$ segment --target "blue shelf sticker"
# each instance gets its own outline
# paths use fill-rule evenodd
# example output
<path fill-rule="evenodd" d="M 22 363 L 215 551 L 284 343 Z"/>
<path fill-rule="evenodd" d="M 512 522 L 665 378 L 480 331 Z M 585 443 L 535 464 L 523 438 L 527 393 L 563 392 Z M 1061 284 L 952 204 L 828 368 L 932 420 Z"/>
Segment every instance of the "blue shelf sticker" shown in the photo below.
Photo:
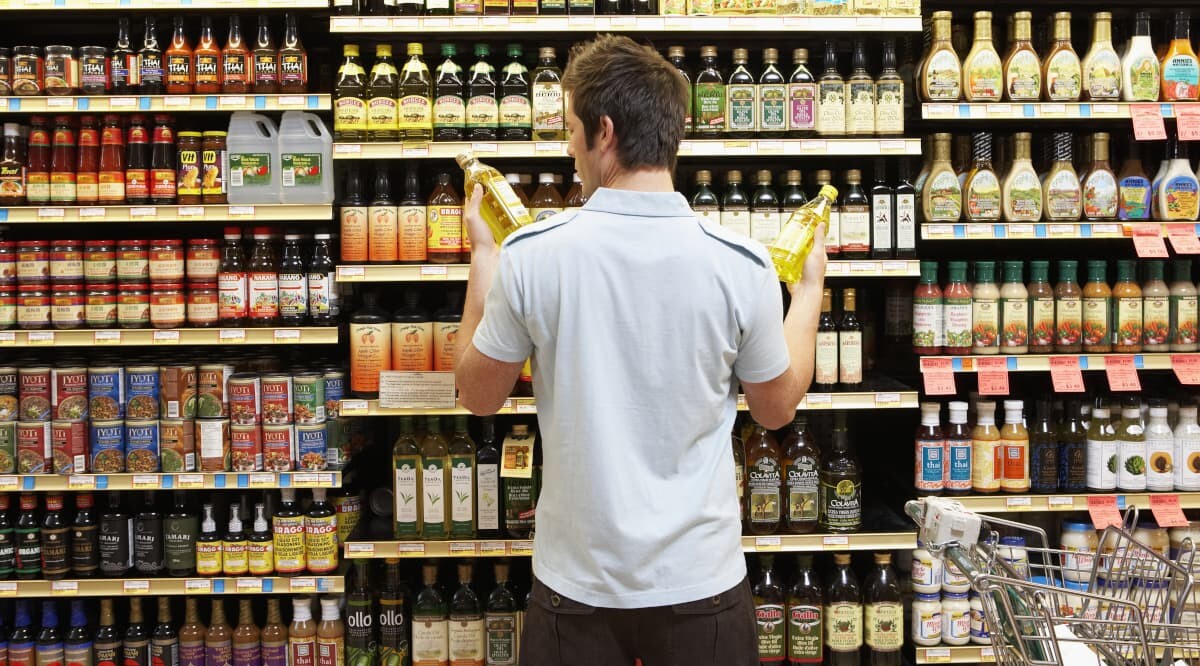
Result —
<path fill-rule="evenodd" d="M 90 104 L 90 100 L 87 98 L 81 98 L 76 99 L 75 103 L 77 111 L 88 111 Z"/>
<path fill-rule="evenodd" d="M 210 95 L 205 97 L 205 110 L 215 110 L 217 107 L 217 97 Z"/>
<path fill-rule="evenodd" d="M 162 476 L 161 483 L 161 489 L 170 489 L 174 487 L 175 481 L 175 474 L 167 474 Z"/>
<path fill-rule="evenodd" d="M 966 238 L 966 226 L 957 224 L 953 226 L 953 234 L 954 238 L 961 239 Z"/>
<path fill-rule="evenodd" d="M 1047 227 L 1045 224 L 1035 224 L 1035 238 L 1045 238 L 1048 236 Z"/>
<path fill-rule="evenodd" d="M 131 6 L 132 3 L 131 0 L 120 0 L 120 6 Z"/>
<path fill-rule="evenodd" d="M 249 488 L 248 478 L 248 474 L 238 474 L 236 483 L 238 488 Z"/>
<path fill-rule="evenodd" d="M 278 473 L 278 483 L 281 488 L 286 488 L 291 487 L 292 481 L 292 477 L 291 473 Z"/>
<path fill-rule="evenodd" d="M 1134 362 L 1135 368 L 1140 369 L 1144 369 L 1144 357 L 1140 354 L 1134 354 Z"/>
<path fill-rule="evenodd" d="M 20 111 L 21 107 L 21 100 L 16 98 L 10 98 L 8 110 L 13 112 Z"/>
<path fill-rule="evenodd" d="M 35 478 L 27 474 L 23 479 L 23 489 L 31 491 L 35 489 L 36 483 Z"/>
<path fill-rule="evenodd" d="M 262 582 L 262 591 L 265 593 L 269 593 L 273 592 L 273 579 L 269 578 L 265 578 Z"/>
<path fill-rule="evenodd" d="M 220 489 L 225 488 L 226 484 L 226 478 L 224 474 L 218 473 L 214 475 L 214 487 Z"/>
<path fill-rule="evenodd" d="M 1080 236 L 1083 238 L 1092 238 L 1092 225 L 1089 223 L 1082 223 L 1080 226 Z"/>
<path fill-rule="evenodd" d="M 1126 495 L 1116 495 L 1116 502 L 1118 510 L 1123 510 L 1127 507 Z"/>
<path fill-rule="evenodd" d="M 1161 115 L 1164 117 L 1174 117 L 1174 105 L 1170 103 L 1162 103 L 1161 106 Z"/>
<path fill-rule="evenodd" d="M 959 104 L 958 110 L 958 114 L 959 118 L 970 118 L 970 104 Z"/>
<path fill-rule="evenodd" d="M 95 485 L 97 490 L 104 490 L 108 488 L 108 475 L 96 475 L 96 483 Z"/>
<path fill-rule="evenodd" d="M 1091 105 L 1086 103 L 1081 103 L 1078 108 L 1079 110 L 1079 117 L 1084 118 L 1091 117 Z"/>
<path fill-rule="evenodd" d="M 993 237 L 997 239 L 1002 239 L 1007 237 L 1007 229 L 1006 225 L 1002 224 L 994 224 L 993 227 Z"/>
<path fill-rule="evenodd" d="M 1027 118 L 1031 118 L 1035 117 L 1036 113 L 1035 109 L 1035 105 L 1031 104 L 1023 104 L 1023 117 Z"/>
<path fill-rule="evenodd" d="M 1088 366 L 1088 356 L 1080 356 L 1079 361 L 1080 369 L 1085 370 L 1089 369 Z"/>
<path fill-rule="evenodd" d="M 7 221 L 9 212 L 8 208 L 0 208 L 0 222 Z"/>
<path fill-rule="evenodd" d="M 192 4 L 191 0 L 181 0 L 181 5 L 184 6 L 189 6 Z"/>
<path fill-rule="evenodd" d="M 963 367 L 963 359 L 960 357 L 956 357 L 952 359 L 952 367 L 954 371 L 958 372 L 962 371 Z"/>
<path fill-rule="evenodd" d="M 258 110 L 265 109 L 266 107 L 266 101 L 265 96 L 261 95 L 254 96 L 254 108 Z"/>
<path fill-rule="evenodd" d="M 332 585 L 330 580 L 326 578 L 317 578 L 317 592 L 328 592 L 332 590 Z"/>
<path fill-rule="evenodd" d="M 319 106 L 319 95 L 308 95 L 306 99 L 306 108 L 311 109 L 317 109 Z"/>
<path fill-rule="evenodd" d="M 1008 370 L 1013 371 L 1018 370 L 1017 356 L 1008 356 L 1006 362 L 1006 366 Z"/>
<path fill-rule="evenodd" d="M 213 589 L 212 587 L 214 593 L 220 594 L 225 592 L 225 579 L 214 579 L 213 582 Z"/>

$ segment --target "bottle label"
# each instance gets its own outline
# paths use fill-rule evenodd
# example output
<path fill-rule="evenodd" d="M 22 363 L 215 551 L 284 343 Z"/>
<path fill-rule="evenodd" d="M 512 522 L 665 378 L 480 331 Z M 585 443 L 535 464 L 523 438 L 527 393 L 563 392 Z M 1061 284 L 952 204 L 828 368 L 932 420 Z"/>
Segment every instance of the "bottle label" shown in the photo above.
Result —
<path fill-rule="evenodd" d="M 916 444 L 916 468 L 915 481 L 916 489 L 920 491 L 940 491 L 946 486 L 944 477 L 945 467 L 944 459 L 945 445 L 944 440 L 935 440 L 917 439 Z"/>
<path fill-rule="evenodd" d="M 368 119 L 367 106 L 363 99 L 355 97 L 341 97 L 336 100 L 334 107 L 335 112 L 334 123 L 335 132 L 364 131 L 368 129 Z"/>
<path fill-rule="evenodd" d="M 848 602 L 835 602 L 825 606 L 826 643 L 831 651 L 838 652 L 856 651 L 861 648 L 863 641 L 863 611 L 860 604 Z"/>
<path fill-rule="evenodd" d="M 1116 477 L 1118 489 L 1124 490 L 1139 491 L 1146 489 L 1146 456 L 1147 448 L 1145 440 L 1135 440 L 1117 439 L 1117 445 L 1119 460 Z M 1141 435 L 1143 428 L 1139 425 L 1124 425 L 1124 434 Z"/>
<path fill-rule="evenodd" d="M 1046 66 L 1046 90 L 1048 99 L 1052 101 L 1077 101 L 1081 93 L 1081 84 L 1082 74 L 1079 59 L 1073 51 L 1067 50 L 1061 50 L 1054 54 Z"/>
<path fill-rule="evenodd" d="M 865 605 L 864 615 L 865 642 L 872 649 L 884 651 L 899 651 L 903 645 L 904 640 L 903 619 L 903 608 L 901 604 L 890 602 L 879 602 Z"/>
<path fill-rule="evenodd" d="M 445 519 L 445 476 L 444 461 L 440 459 L 422 460 L 422 480 L 421 487 L 423 495 L 421 500 L 423 523 L 423 534 L 426 538 L 446 536 Z"/>
<path fill-rule="evenodd" d="M 1088 439 L 1086 459 L 1087 463 L 1087 488 L 1095 490 L 1108 490 L 1115 489 L 1117 484 L 1118 454 L 1116 440 L 1096 440 Z"/>
<path fill-rule="evenodd" d="M 453 455 L 450 458 L 451 495 L 450 499 L 451 505 L 452 536 L 472 536 L 475 531 L 474 512 L 475 500 L 474 496 L 475 482 L 474 457 Z"/>
<path fill-rule="evenodd" d="M 822 523 L 832 530 L 857 530 L 861 526 L 862 518 L 861 495 L 861 482 L 849 479 L 836 479 L 831 483 L 822 480 L 820 486 L 820 509 L 823 515 Z"/>
<path fill-rule="evenodd" d="M 839 377 L 841 382 L 848 385 L 857 384 L 863 382 L 862 363 L 862 331 L 843 331 L 838 333 L 839 343 Z"/>
<path fill-rule="evenodd" d="M 1001 298 L 1002 327 L 1001 346 L 1005 348 L 1022 347 L 1028 346 L 1029 298 Z"/>
<path fill-rule="evenodd" d="M 258 642 L 246 645 L 234 645 L 232 653 L 233 666 L 261 666 L 261 650 Z"/>
<path fill-rule="evenodd" d="M 760 663 L 771 663 L 782 664 L 786 654 L 786 631 L 787 627 L 783 604 L 761 604 L 754 607 L 757 629 L 758 656 Z"/>
<path fill-rule="evenodd" d="M 390 359 L 385 359 L 384 350 L 390 348 L 390 326 L 369 324 L 350 324 L 350 333 L 351 388 L 355 392 L 376 392 L 379 387 L 379 371 L 390 370 Z"/>
<path fill-rule="evenodd" d="M 483 618 L 473 619 L 460 619 L 452 616 L 447 625 L 449 661 L 451 665 L 465 664 L 482 664 L 485 656 L 485 626 Z"/>
<path fill-rule="evenodd" d="M 1113 342 L 1119 347 L 1136 346 L 1142 344 L 1143 328 L 1143 299 L 1139 297 L 1118 297 L 1116 301 L 1116 315 L 1115 322 L 1117 326 Z"/>
<path fill-rule="evenodd" d="M 243 539 L 236 541 L 224 541 L 222 545 L 222 571 L 226 576 L 243 575 L 248 571 L 248 563 L 247 542 Z"/>
<path fill-rule="evenodd" d="M 1162 76 L 1162 91 L 1164 100 L 1195 100 L 1200 90 L 1200 70 L 1195 56 L 1188 54 L 1178 54 L 1168 59 L 1163 63 Z"/>
<path fill-rule="evenodd" d="M 749 212 L 744 210 L 728 210 L 720 212 L 720 224 L 727 229 L 748 237 L 751 233 L 750 218 Z"/>
<path fill-rule="evenodd" d="M 92 574 L 97 570 L 99 563 L 99 553 L 97 549 L 98 531 L 98 525 L 74 526 L 71 531 L 71 541 L 70 546 L 72 571 L 79 575 Z M 4 573 L 4 567 L 0 563 L 0 574 Z M 0 533 L 0 539 L 3 539 L 3 533 Z"/>
<path fill-rule="evenodd" d="M 1149 219 L 1151 203 L 1152 190 L 1150 181 L 1143 177 L 1136 176 L 1124 178 L 1120 181 L 1118 189 L 1119 207 L 1119 220 L 1142 220 Z"/>
<path fill-rule="evenodd" d="M 499 104 L 499 127 L 504 128 L 531 128 L 532 118 L 531 103 L 527 96 L 519 94 L 511 94 L 502 97 Z"/>
<path fill-rule="evenodd" d="M 420 459 L 416 456 L 403 456 L 394 459 L 395 508 L 395 526 L 394 531 L 397 538 L 415 537 L 419 536 L 419 514 L 418 509 L 420 501 L 418 494 L 418 471 L 420 464 Z"/>
<path fill-rule="evenodd" d="M 222 570 L 222 546 L 220 541 L 198 541 L 196 545 L 196 570 L 198 574 L 211 576 L 220 574 Z"/>
<path fill-rule="evenodd" d="M 206 86 L 219 86 L 220 82 L 220 58 L 218 54 L 195 54 L 195 82 L 197 87 Z"/>
<path fill-rule="evenodd" d="M 946 467 L 944 471 L 945 479 L 945 489 L 950 490 L 960 490 L 967 491 L 972 489 L 972 444 L 970 440 L 946 440 L 944 458 Z"/>
<path fill-rule="evenodd" d="M 516 666 L 517 660 L 516 635 L 516 618 L 514 614 L 508 613 L 488 613 L 485 620 L 486 626 L 486 663 L 495 666 Z"/>
<path fill-rule="evenodd" d="M 926 219 L 931 222 L 955 222 L 959 220 L 962 208 L 962 191 L 958 178 L 952 170 L 945 170 L 937 173 L 926 183 L 927 193 Z"/>
<path fill-rule="evenodd" d="M 426 620 L 419 618 L 415 618 L 412 624 L 412 648 L 413 666 L 445 666 L 449 658 L 448 647 L 448 621 L 444 619 Z"/>
<path fill-rule="evenodd" d="M 970 63 L 965 75 L 967 83 L 967 99 L 973 101 L 1000 101 L 1002 93 L 1003 65 L 998 54 L 993 49 L 981 49 L 974 54 L 973 58 L 968 59 Z"/>
<path fill-rule="evenodd" d="M 466 110 L 466 124 L 468 128 L 494 128 L 498 126 L 500 113 L 498 104 L 495 97 L 488 95 L 477 95 L 469 98 Z"/>
<path fill-rule="evenodd" d="M 1030 312 L 1030 345 L 1038 347 L 1048 347 L 1054 345 L 1055 335 L 1055 300 L 1051 297 L 1032 298 Z"/>
<path fill-rule="evenodd" d="M 1176 344 L 1195 344 L 1198 340 L 1197 329 L 1198 307 L 1198 300 L 1196 295 L 1170 296 L 1170 325 L 1171 343 Z"/>
<path fill-rule="evenodd" d="M 696 115 L 695 122 L 697 131 L 704 129 L 720 131 L 724 130 L 726 126 L 726 98 L 725 85 L 721 83 L 707 82 L 694 84 L 694 106 Z"/>
<path fill-rule="evenodd" d="M 1167 220 L 1196 220 L 1198 211 L 1197 180 L 1189 177 L 1178 177 L 1167 180 L 1162 184 L 1159 195 L 1165 202 L 1164 215 Z"/>
<path fill-rule="evenodd" d="M 783 132 L 787 130 L 787 87 L 782 84 L 765 84 L 756 86 L 758 97 L 757 105 L 758 111 L 757 129 L 761 132 Z"/>
<path fill-rule="evenodd" d="M 893 196 L 885 194 L 872 195 L 871 211 L 872 225 L 872 249 L 877 250 L 883 250 L 888 251 L 892 250 L 894 245 L 893 234 L 892 204 Z"/>
<path fill-rule="evenodd" d="M 836 331 L 819 331 L 816 335 L 816 344 L 814 378 L 815 384 L 830 385 L 837 383 L 838 371 L 838 335 Z"/>
<path fill-rule="evenodd" d="M 416 205 L 405 205 L 397 209 L 398 218 L 397 225 L 399 261 L 404 262 L 423 262 L 427 257 L 427 227 L 428 211 L 426 206 Z"/>
<path fill-rule="evenodd" d="M 840 223 L 841 248 L 843 252 L 866 252 L 870 251 L 871 215 L 868 205 L 844 205 L 841 210 Z"/>
<path fill-rule="evenodd" d="M 789 109 L 790 107 L 788 130 L 793 131 L 810 131 L 816 128 L 816 113 L 817 87 L 815 83 L 795 83 L 788 86 Z"/>
<path fill-rule="evenodd" d="M 875 107 L 875 98 L 876 92 L 874 82 L 861 82 L 855 81 L 846 85 L 848 97 L 849 111 L 847 115 L 847 132 L 851 134 L 869 134 L 874 133 Z"/>
<path fill-rule="evenodd" d="M 904 130 L 904 83 L 899 81 L 892 82 L 880 82 L 875 85 L 875 132 L 881 134 L 902 134 Z"/>
<path fill-rule="evenodd" d="M 1132 57 L 1125 70 L 1126 88 L 1132 101 L 1158 101 L 1160 96 L 1160 64 L 1154 53 L 1150 52 L 1144 55 Z"/>
<path fill-rule="evenodd" d="M 897 194 L 896 199 L 896 217 L 897 225 L 896 244 L 897 250 L 914 250 L 916 241 L 916 196 L 912 194 Z"/>
<path fill-rule="evenodd" d="M 755 85 L 748 85 L 736 84 L 726 86 L 727 101 L 726 105 L 728 116 L 727 131 L 756 132 L 755 103 Z"/>
<path fill-rule="evenodd" d="M 288 642 L 288 649 L 289 657 L 288 662 L 289 666 L 317 666 L 316 651 L 316 636 L 295 636 L 289 635 Z"/>
<path fill-rule="evenodd" d="M 973 346 L 977 348 L 984 348 L 999 347 L 1000 343 L 999 334 L 1000 310 L 996 299 L 974 298 L 972 306 L 972 336 Z"/>
<path fill-rule="evenodd" d="M 533 120 L 533 130 L 559 132 L 564 130 L 564 109 L 562 85 L 556 82 L 535 83 L 532 92 Z"/>
<path fill-rule="evenodd" d="M 1085 217 L 1089 219 L 1111 219 L 1117 216 L 1118 208 L 1118 188 L 1115 178 L 1111 172 L 1101 170 L 1090 173 L 1083 185 L 1084 199 L 1083 208 Z"/>
<path fill-rule="evenodd" d="M 307 276 L 307 302 L 309 314 L 314 317 L 332 315 L 330 300 L 335 288 L 333 276 L 330 272 L 310 272 Z"/>
<path fill-rule="evenodd" d="M 1173 435 L 1168 427 L 1164 425 L 1165 432 L 1155 433 L 1151 428 L 1145 443 L 1146 451 L 1145 467 L 1146 471 L 1146 488 L 1150 491 L 1170 491 L 1174 489 L 1173 467 L 1175 463 L 1173 457 L 1175 446 Z"/>
<path fill-rule="evenodd" d="M 1071 170 L 1059 170 L 1049 177 L 1046 187 L 1046 215 L 1051 219 L 1075 220 L 1079 218 L 1081 206 L 1081 195 L 1080 184 Z"/>
<path fill-rule="evenodd" d="M 430 255 L 456 254 L 461 251 L 463 234 L 462 223 L 462 206 L 432 205 L 427 207 L 427 250 Z"/>
<path fill-rule="evenodd" d="M 325 516 L 306 516 L 304 522 L 305 535 L 304 546 L 308 572 L 315 574 L 327 573 L 337 568 L 338 546 L 337 515 Z"/>
<path fill-rule="evenodd" d="M 965 349 L 972 347 L 972 303 L 970 297 L 964 298 L 945 298 L 944 313 L 944 333 L 942 344 L 949 348 Z"/>
<path fill-rule="evenodd" d="M 230 171 L 228 175 L 230 187 L 250 187 L 269 186 L 272 180 L 271 167 L 271 155 L 267 153 L 229 153 L 228 157 L 230 167 Z"/>
<path fill-rule="evenodd" d="M 1116 52 L 1110 49 L 1095 51 L 1088 60 L 1087 69 L 1083 72 L 1084 80 L 1084 88 L 1092 100 L 1117 100 L 1120 95 L 1120 76 L 1121 64 Z"/>
<path fill-rule="evenodd" d="M 278 82 L 279 62 L 278 54 L 274 52 L 256 54 L 254 57 L 254 68 L 255 82 L 261 84 L 274 84 Z"/>
<path fill-rule="evenodd" d="M 246 53 L 230 52 L 222 53 L 222 61 L 224 78 L 224 82 L 226 86 L 232 83 L 245 83 L 249 77 L 248 65 L 247 63 L 248 59 Z"/>
<path fill-rule="evenodd" d="M 452 128 L 463 129 L 467 124 L 467 108 L 462 97 L 457 95 L 438 95 L 434 101 L 432 123 L 434 128 Z"/>
<path fill-rule="evenodd" d="M 764 456 L 748 467 L 749 515 L 750 524 L 777 525 L 781 514 L 781 472 L 779 460 Z"/>
<path fill-rule="evenodd" d="M 972 451 L 972 485 L 975 490 L 981 492 L 994 492 L 1000 489 L 1000 482 L 1003 472 L 1003 464 L 1001 458 L 1001 444 L 999 440 L 973 440 Z"/>
<path fill-rule="evenodd" d="M 399 127 L 400 131 L 411 130 L 431 130 L 432 124 L 432 107 L 430 98 L 421 95 L 406 95 L 400 98 L 399 111 Z"/>
<path fill-rule="evenodd" d="M 1143 298 L 1142 313 L 1142 325 L 1143 343 L 1147 345 L 1160 345 L 1168 343 L 1170 327 L 1171 304 L 1169 297 L 1165 296 L 1148 297 Z"/>
<path fill-rule="evenodd" d="M 1193 428 L 1175 438 L 1175 447 L 1177 460 L 1174 466 L 1174 488 L 1178 491 L 1194 491 L 1200 489 L 1200 440 Z"/>
<path fill-rule="evenodd" d="M 279 295 L 278 290 L 279 286 L 278 273 L 252 272 L 248 274 L 248 289 L 250 308 L 249 313 L 250 319 L 273 319 L 279 316 Z"/>
<path fill-rule="evenodd" d="M 308 292 L 305 273 L 281 273 L 278 277 L 279 312 L 281 316 L 289 317 L 305 317 L 308 313 L 308 305 L 307 300 Z"/>
<path fill-rule="evenodd" d="M 218 284 L 220 304 L 219 317 L 223 320 L 228 320 L 245 318 L 248 314 L 247 281 L 247 274 L 239 272 L 221 272 L 218 277 Z"/>
<path fill-rule="evenodd" d="M 977 172 L 968 182 L 966 194 L 967 217 L 971 220 L 999 220 L 1001 211 L 1001 190 L 999 181 L 994 172 L 987 170 Z"/>
<path fill-rule="evenodd" d="M 1005 86 L 1010 100 L 1015 101 L 1038 101 L 1041 94 L 1041 69 L 1037 54 L 1030 49 L 1023 49 L 1012 55 L 1009 61 L 1006 76 Z"/>
<path fill-rule="evenodd" d="M 1012 221 L 1040 221 L 1042 214 L 1042 186 L 1037 174 L 1030 168 L 1023 168 L 1012 171 L 1009 178 L 1009 186 L 1003 196 L 1005 211 L 1005 219 Z"/>
<path fill-rule="evenodd" d="M 846 86 L 842 81 L 835 82 L 823 82 L 818 85 L 819 102 L 817 107 L 818 111 L 817 132 L 821 134 L 844 134 L 846 130 Z"/>
<path fill-rule="evenodd" d="M 787 656 L 791 664 L 821 663 L 823 657 L 822 622 L 823 609 L 816 605 L 788 606 L 788 647 Z"/>
<path fill-rule="evenodd" d="M 942 300 L 936 297 L 913 297 L 913 332 L 912 336 L 913 346 L 917 348 L 939 347 L 945 344 L 943 337 L 943 321 L 944 311 Z"/>
<path fill-rule="evenodd" d="M 1003 458 L 1003 474 L 1000 486 L 1007 491 L 1021 491 L 1029 489 L 1029 467 L 1028 454 L 1029 444 L 1028 440 L 1002 440 L 1001 447 Z"/>
<path fill-rule="evenodd" d="M 250 541 L 247 546 L 248 574 L 257 576 L 271 575 L 274 571 L 273 545 L 271 541 Z"/>
<path fill-rule="evenodd" d="M 321 187 L 324 176 L 322 169 L 322 155 L 318 153 L 293 153 L 283 152 L 281 156 L 281 182 L 283 187 Z"/>
<path fill-rule="evenodd" d="M 1082 336 L 1083 344 L 1090 345 L 1098 345 L 1109 344 L 1110 306 L 1110 297 L 1086 297 L 1082 299 L 1083 313 L 1083 325 Z"/>
<path fill-rule="evenodd" d="M 205 658 L 206 666 L 232 666 L 233 653 L 231 640 L 217 641 L 206 640 L 205 651 Z M 126 663 L 129 664 L 128 657 L 126 657 Z M 132 663 L 148 663 L 147 661 Z"/>
<path fill-rule="evenodd" d="M 787 481 L 788 505 L 788 522 L 792 524 L 817 521 L 818 515 L 819 473 L 815 460 L 809 457 L 804 457 L 796 459 L 785 465 L 785 472 Z"/>
<path fill-rule="evenodd" d="M 933 102 L 947 101 L 952 102 L 958 101 L 961 95 L 961 83 L 962 75 L 960 62 L 954 51 L 950 49 L 942 49 L 932 54 L 925 66 L 925 79 L 924 84 L 927 96 Z"/>
<path fill-rule="evenodd" d="M 318 635 L 316 639 L 317 662 L 317 666 L 344 666 L 344 638 L 340 635 L 336 637 L 323 637 Z"/>
<path fill-rule="evenodd" d="M 272 518 L 274 561 L 275 572 L 283 575 L 292 574 L 304 571 L 306 567 L 305 536 L 305 521 L 304 516 L 281 516 L 277 515 Z"/>

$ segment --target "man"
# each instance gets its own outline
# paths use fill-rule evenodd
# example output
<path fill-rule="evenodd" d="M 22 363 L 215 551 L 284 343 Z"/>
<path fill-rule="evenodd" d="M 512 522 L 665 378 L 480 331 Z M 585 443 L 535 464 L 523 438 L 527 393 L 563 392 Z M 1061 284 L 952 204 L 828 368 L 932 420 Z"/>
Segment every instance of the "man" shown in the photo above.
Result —
<path fill-rule="evenodd" d="M 739 380 L 754 419 L 772 430 L 788 423 L 810 383 L 825 261 L 821 249 L 810 255 L 784 322 L 778 279 L 765 249 L 758 243 L 697 219 L 671 182 L 689 93 L 677 71 L 654 51 L 625 37 L 602 36 L 573 50 L 564 79 L 569 147 L 589 203 L 517 231 L 498 249 L 479 213 L 481 190 L 473 188 L 464 214 L 474 249 L 460 338 L 467 341 L 457 359 L 456 378 L 462 404 L 476 414 L 494 414 L 509 394 L 527 357 L 531 356 L 545 464 L 533 556 L 534 585 L 519 662 L 524 666 L 631 666 L 637 658 L 646 666 L 757 666 L 754 613 L 744 561 L 730 441 Z"/>

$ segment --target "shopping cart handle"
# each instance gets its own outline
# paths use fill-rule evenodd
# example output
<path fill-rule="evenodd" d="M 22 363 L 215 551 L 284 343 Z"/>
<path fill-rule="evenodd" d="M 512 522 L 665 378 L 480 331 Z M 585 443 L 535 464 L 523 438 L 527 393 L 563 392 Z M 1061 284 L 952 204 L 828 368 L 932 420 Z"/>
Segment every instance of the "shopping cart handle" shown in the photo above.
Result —
<path fill-rule="evenodd" d="M 944 498 L 931 497 L 907 502 L 904 509 L 918 526 L 918 539 L 930 550 L 937 550 L 953 544 L 973 545 L 978 542 L 983 522 L 979 516 L 965 509 L 960 502 Z"/>

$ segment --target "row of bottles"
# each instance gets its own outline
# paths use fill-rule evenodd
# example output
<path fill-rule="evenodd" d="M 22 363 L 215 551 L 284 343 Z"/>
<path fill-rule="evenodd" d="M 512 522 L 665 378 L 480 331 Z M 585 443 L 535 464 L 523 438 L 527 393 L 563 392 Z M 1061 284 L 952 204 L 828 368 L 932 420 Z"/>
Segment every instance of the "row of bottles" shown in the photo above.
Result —
<path fill-rule="evenodd" d="M 991 11 L 974 12 L 974 39 L 969 51 L 964 56 L 965 43 L 957 46 L 952 37 L 952 13 L 940 10 L 932 15 L 932 41 L 916 74 L 920 95 L 926 102 L 953 102 L 961 99 L 972 102 L 1103 101 L 1196 101 L 1200 95 L 1200 67 L 1190 39 L 1190 12 L 1175 11 L 1167 34 L 1161 36 L 1156 49 L 1151 36 L 1151 16 L 1147 11 L 1135 14 L 1133 29 L 1126 42 L 1119 42 L 1120 51 L 1114 46 L 1112 14 L 1104 10 L 1092 16 L 1092 40 L 1082 60 L 1072 45 L 1070 11 L 1052 14 L 1053 37 L 1040 55 L 1033 45 L 1032 12 L 1018 10 L 1009 19 L 1009 47 L 1002 60 L 993 42 Z"/>
<path fill-rule="evenodd" d="M 1107 278 L 1107 260 L 1087 260 L 1087 280 L 1081 289 L 1078 280 L 1078 260 L 1058 260 L 1056 285 L 1050 282 L 1050 261 L 1031 260 L 1028 285 L 1024 280 L 1024 261 L 1003 261 L 1003 281 L 997 286 L 996 261 L 974 262 L 974 284 L 967 282 L 967 261 L 949 261 L 945 288 L 938 286 L 938 263 L 921 261 L 921 278 L 913 294 L 913 351 L 920 355 L 969 354 L 1190 352 L 1197 349 L 1197 285 L 1192 280 L 1192 262 L 1188 259 L 1172 260 L 1171 283 L 1165 282 L 1166 261 L 1148 260 L 1140 263 L 1142 279 L 1139 285 L 1137 260 L 1117 260 L 1117 281 L 1110 287 Z"/>
<path fill-rule="evenodd" d="M 681 15 L 706 16 L 752 15 L 877 16 L 919 16 L 919 3 L 909 0 L 771 0 L 751 3 L 745 0 L 664 0 L 661 4 L 656 0 L 471 0 L 393 0 L 337 0 L 333 8 L 336 15 L 403 16 L 418 16 L 543 15 L 547 16 L 630 15 Z"/>

